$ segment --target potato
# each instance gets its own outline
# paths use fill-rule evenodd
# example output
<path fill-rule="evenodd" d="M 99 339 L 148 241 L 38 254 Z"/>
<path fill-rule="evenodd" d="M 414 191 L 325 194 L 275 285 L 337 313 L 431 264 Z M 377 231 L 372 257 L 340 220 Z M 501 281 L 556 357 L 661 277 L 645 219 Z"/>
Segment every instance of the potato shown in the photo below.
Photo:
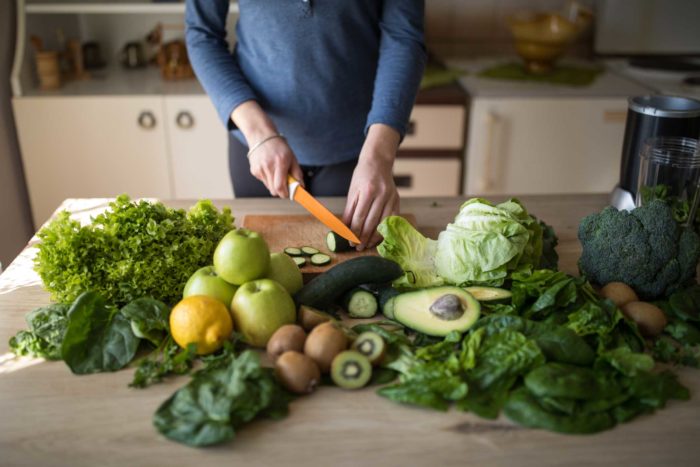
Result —
<path fill-rule="evenodd" d="M 605 298 L 610 299 L 616 306 L 621 307 L 629 302 L 639 301 L 639 298 L 633 289 L 627 285 L 621 282 L 612 282 L 607 284 L 600 290 L 600 294 Z"/>
<path fill-rule="evenodd" d="M 634 301 L 626 304 L 621 308 L 624 315 L 636 323 L 642 335 L 649 337 L 656 336 L 662 332 L 667 323 L 667 319 L 663 311 L 658 307 L 650 303 L 638 301 Z"/>

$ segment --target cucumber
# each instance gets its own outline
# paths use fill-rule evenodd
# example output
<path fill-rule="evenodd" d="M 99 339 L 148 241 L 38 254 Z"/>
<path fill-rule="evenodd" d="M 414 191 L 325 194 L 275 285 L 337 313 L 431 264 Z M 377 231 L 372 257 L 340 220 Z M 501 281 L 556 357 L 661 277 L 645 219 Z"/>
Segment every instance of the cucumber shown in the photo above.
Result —
<path fill-rule="evenodd" d="M 377 299 L 372 293 L 365 289 L 358 287 L 346 293 L 343 300 L 343 306 L 351 318 L 371 318 L 376 314 L 378 307 Z"/>
<path fill-rule="evenodd" d="M 306 265 L 307 260 L 303 257 L 295 256 L 296 257 L 292 257 L 292 258 L 296 265 L 300 268 Z"/>
<path fill-rule="evenodd" d="M 393 312 L 394 299 L 400 292 L 389 285 L 379 289 L 377 294 L 378 300 L 378 304 L 381 311 L 386 317 L 390 319 L 394 319 Z"/>
<path fill-rule="evenodd" d="M 384 283 L 389 282 L 403 275 L 403 270 L 398 264 L 390 260 L 376 256 L 360 256 L 337 264 L 324 273 L 319 275 L 306 284 L 294 297 L 297 305 L 306 305 L 323 309 L 336 302 L 346 292 L 362 284 L 375 283 Z"/>
<path fill-rule="evenodd" d="M 305 255 L 306 256 L 312 256 L 321 252 L 317 249 L 313 247 L 309 246 L 302 246 L 300 250 L 301 250 L 301 254 Z"/>
<path fill-rule="evenodd" d="M 302 256 L 303 254 L 301 250 L 301 249 L 294 247 L 288 247 L 284 249 L 284 253 L 285 253 L 290 256 L 295 257 Z"/>
<path fill-rule="evenodd" d="M 394 310 L 395 306 L 395 299 L 397 295 L 395 295 L 387 300 L 381 307 L 382 314 L 387 318 L 393 320 L 395 320 Z"/>
<path fill-rule="evenodd" d="M 493 302 L 510 299 L 512 297 L 512 293 L 505 289 L 493 287 L 479 286 L 473 286 L 469 287 L 464 287 L 464 290 L 471 294 L 475 298 L 479 301 L 484 302 Z"/>
<path fill-rule="evenodd" d="M 349 241 L 343 237 L 330 230 L 326 236 L 326 244 L 328 248 L 331 252 L 341 252 L 350 251 L 352 248 Z"/>
<path fill-rule="evenodd" d="M 331 260 L 330 256 L 322 253 L 316 253 L 311 256 L 310 260 L 311 264 L 318 266 L 328 265 L 331 261 Z"/>

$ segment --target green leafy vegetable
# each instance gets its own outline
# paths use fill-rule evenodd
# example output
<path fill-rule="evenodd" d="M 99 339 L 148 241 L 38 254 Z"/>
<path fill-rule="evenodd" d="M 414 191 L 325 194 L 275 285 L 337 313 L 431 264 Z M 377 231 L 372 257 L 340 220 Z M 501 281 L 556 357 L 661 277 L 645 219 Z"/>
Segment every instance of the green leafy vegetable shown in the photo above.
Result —
<path fill-rule="evenodd" d="M 61 304 L 52 304 L 45 307 L 40 307 L 28 313 L 25 319 L 29 329 L 25 331 L 19 331 L 16 336 L 12 337 L 9 342 L 10 348 L 16 355 L 26 355 L 46 358 L 50 360 L 61 360 L 61 345 L 67 324 L 69 306 Z"/>
<path fill-rule="evenodd" d="M 138 388 L 144 388 L 156 383 L 161 382 L 167 375 L 179 375 L 189 373 L 197 356 L 196 351 L 196 344 L 191 344 L 185 349 L 181 349 L 170 336 L 161 343 L 161 346 L 156 349 L 150 354 L 139 361 L 130 386 Z"/>
<path fill-rule="evenodd" d="M 154 345 L 158 346 L 168 334 L 169 330 L 169 323 L 170 307 L 160 301 L 147 297 L 134 300 L 121 308 L 121 314 L 130 320 L 133 333 L 139 338 L 146 339 Z"/>
<path fill-rule="evenodd" d="M 38 233 L 40 241 L 34 267 L 55 302 L 72 303 L 83 291 L 92 290 L 100 294 L 110 303 L 121 306 L 141 297 L 156 297 L 171 305 L 178 301 L 188 277 L 199 268 L 208 264 L 218 242 L 233 226 L 233 219 L 227 207 L 221 213 L 208 201 L 200 201 L 187 212 L 168 208 L 162 204 L 143 201 L 131 201 L 123 194 L 110 204 L 110 210 L 95 217 L 89 225 L 83 226 L 76 220 L 71 219 L 68 212 L 62 212 Z"/>
<path fill-rule="evenodd" d="M 207 446 L 231 440 L 235 435 L 236 430 L 257 417 L 283 418 L 287 413 L 287 408 L 290 397 L 279 385 L 274 378 L 272 369 L 262 367 L 257 354 L 252 351 L 245 351 L 236 358 L 232 351 L 223 359 L 218 360 L 216 364 L 195 373 L 191 381 L 176 392 L 162 404 L 154 415 L 153 422 L 160 433 L 172 440 L 192 446 Z"/>
<path fill-rule="evenodd" d="M 107 305 L 105 299 L 96 292 L 89 291 L 80 295 L 72 305 L 68 313 L 68 322 L 61 346 L 61 356 L 74 374 L 83 374 L 107 371 L 113 371 L 123 368 L 131 362 L 138 348 L 139 340 L 133 333 L 128 320 L 116 309 Z"/>

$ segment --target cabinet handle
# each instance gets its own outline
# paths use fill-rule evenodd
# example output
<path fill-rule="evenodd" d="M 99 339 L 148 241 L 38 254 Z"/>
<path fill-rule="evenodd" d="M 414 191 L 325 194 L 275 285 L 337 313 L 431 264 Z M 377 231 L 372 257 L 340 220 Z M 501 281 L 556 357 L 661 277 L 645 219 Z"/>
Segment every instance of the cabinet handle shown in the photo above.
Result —
<path fill-rule="evenodd" d="M 397 188 L 411 188 L 413 185 L 413 176 L 411 175 L 398 175 L 398 174 L 393 176 L 394 181 Z"/>
<path fill-rule="evenodd" d="M 138 120 L 138 124 L 141 128 L 149 130 L 155 128 L 157 122 L 154 114 L 150 111 L 144 111 L 139 114 Z"/>
<path fill-rule="evenodd" d="M 191 113 L 187 111 L 182 111 L 177 114 L 176 119 L 176 123 L 179 128 L 184 129 L 190 129 L 194 127 L 195 122 L 193 117 Z"/>
<path fill-rule="evenodd" d="M 496 183 L 494 179 L 494 163 L 497 127 L 501 120 L 500 116 L 494 112 L 489 112 L 486 118 L 487 132 L 486 147 L 484 161 L 484 177 L 482 178 L 479 191 L 485 193 L 494 189 Z"/>

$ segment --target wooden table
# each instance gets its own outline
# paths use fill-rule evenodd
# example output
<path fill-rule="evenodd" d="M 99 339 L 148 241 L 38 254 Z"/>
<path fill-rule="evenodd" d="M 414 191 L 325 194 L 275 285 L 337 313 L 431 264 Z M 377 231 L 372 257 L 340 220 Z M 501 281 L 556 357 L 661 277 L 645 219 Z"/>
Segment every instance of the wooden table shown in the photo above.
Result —
<path fill-rule="evenodd" d="M 492 422 L 455 410 L 443 413 L 398 405 L 376 395 L 373 388 L 353 392 L 323 386 L 313 395 L 293 402 L 289 417 L 281 421 L 258 421 L 242 429 L 233 442 L 216 448 L 192 449 L 164 439 L 153 427 L 150 418 L 161 402 L 188 380 L 183 376 L 143 390 L 128 388 L 134 370 L 74 377 L 63 363 L 14 358 L 8 351 L 8 339 L 25 326 L 24 315 L 33 308 L 47 304 L 49 299 L 31 268 L 32 244 L 0 275 L 0 465 L 94 466 L 121 465 L 206 466 L 210 465 L 263 466 L 303 465 L 307 466 L 514 465 L 656 465 L 661 466 L 698 465 L 700 457 L 700 370 L 678 369 L 679 378 L 694 394 L 689 402 L 672 401 L 666 409 L 594 436 L 567 436 L 515 426 L 503 417 Z M 576 236 L 578 222 L 584 215 L 599 210 L 608 202 L 605 195 L 522 197 L 529 211 L 553 225 L 560 238 L 559 253 L 563 270 L 576 274 L 576 261 L 580 251 Z M 415 213 L 419 229 L 433 236 L 452 220 L 462 200 L 454 199 L 403 199 L 401 211 Z M 237 200 L 215 204 L 231 206 L 239 224 L 245 214 L 300 212 L 300 208 L 282 200 Z M 105 200 L 69 200 L 63 205 L 83 218 L 105 208 Z M 325 200 L 334 209 L 343 209 L 340 199 Z M 174 207 L 189 207 L 189 202 L 166 202 Z"/>

